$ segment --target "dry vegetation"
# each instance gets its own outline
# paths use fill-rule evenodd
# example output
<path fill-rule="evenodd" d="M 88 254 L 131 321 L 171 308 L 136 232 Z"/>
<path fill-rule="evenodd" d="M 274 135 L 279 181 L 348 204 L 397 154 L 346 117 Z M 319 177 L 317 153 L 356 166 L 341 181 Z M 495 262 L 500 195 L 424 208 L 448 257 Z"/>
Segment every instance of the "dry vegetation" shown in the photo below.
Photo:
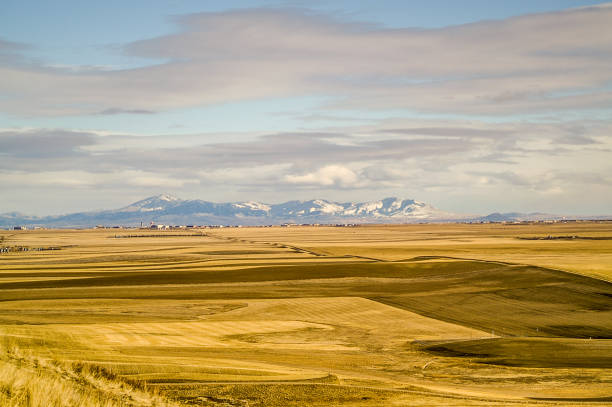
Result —
<path fill-rule="evenodd" d="M 122 380 L 101 366 L 78 362 L 71 363 L 37 356 L 32 351 L 20 349 L 11 338 L 4 337 L 3 353 L 0 357 L 0 406 L 34 406 L 39 407 L 60 406 L 103 406 L 107 407 L 132 406 L 153 406 L 166 407 L 177 406 L 177 404 L 161 397 L 154 392 L 146 391 L 146 383 Z"/>
<path fill-rule="evenodd" d="M 136 405 L 273 406 L 590 405 L 612 404 L 612 250 L 612 223 L 578 223 L 545 225 L 432 225 L 215 229 L 187 233 L 122 230 L 0 231 L 3 245 L 15 247 L 56 247 L 60 250 L 14 251 L 0 254 L 0 405 L 29 406 Z"/>

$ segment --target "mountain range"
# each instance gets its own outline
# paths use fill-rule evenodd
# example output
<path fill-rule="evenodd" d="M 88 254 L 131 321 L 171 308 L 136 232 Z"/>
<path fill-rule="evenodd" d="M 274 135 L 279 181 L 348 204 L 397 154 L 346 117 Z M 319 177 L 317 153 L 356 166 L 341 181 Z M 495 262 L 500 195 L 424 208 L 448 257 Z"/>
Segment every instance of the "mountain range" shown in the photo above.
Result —
<path fill-rule="evenodd" d="M 479 216 L 453 213 L 440 210 L 428 204 L 410 199 L 402 199 L 393 197 L 380 200 L 357 203 L 351 202 L 343 203 L 319 199 L 303 201 L 294 200 L 278 204 L 269 204 L 253 201 L 218 203 L 200 200 L 184 200 L 168 194 L 161 194 L 138 201 L 119 209 L 39 217 L 26 215 L 16 212 L 0 214 L 0 227 L 9 227 L 18 225 L 50 227 L 91 227 L 96 225 L 113 226 L 138 226 L 152 223 L 172 225 L 261 225 L 289 223 L 309 224 L 352 223 L 384 223 L 457 222 L 546 220 L 561 219 L 561 216 L 538 213 L 523 214 L 519 213 L 496 213 L 485 216 Z"/>

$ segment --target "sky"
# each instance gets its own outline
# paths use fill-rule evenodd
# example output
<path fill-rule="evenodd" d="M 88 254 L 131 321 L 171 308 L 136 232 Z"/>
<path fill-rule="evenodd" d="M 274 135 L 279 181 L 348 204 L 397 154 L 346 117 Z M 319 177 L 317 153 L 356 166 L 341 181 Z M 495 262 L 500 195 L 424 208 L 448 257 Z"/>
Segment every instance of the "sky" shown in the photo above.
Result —
<path fill-rule="evenodd" d="M 522 1 L 448 0 L 278 1 L 110 0 L 106 2 L 3 0 L 0 6 L 0 211 L 44 215 L 120 207 L 154 194 L 169 193 L 182 198 L 219 202 L 253 200 L 270 203 L 319 198 L 341 201 L 369 201 L 391 196 L 421 200 L 447 211 L 476 214 L 513 211 L 584 215 L 612 215 L 612 3 L 601 1 L 556 0 Z"/>

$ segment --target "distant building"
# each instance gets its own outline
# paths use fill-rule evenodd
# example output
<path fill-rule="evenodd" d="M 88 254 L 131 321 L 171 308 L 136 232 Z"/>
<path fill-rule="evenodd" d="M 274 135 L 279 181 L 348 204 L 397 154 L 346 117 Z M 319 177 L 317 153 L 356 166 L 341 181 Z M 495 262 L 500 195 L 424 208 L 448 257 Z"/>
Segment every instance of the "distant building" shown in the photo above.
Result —
<path fill-rule="evenodd" d="M 12 229 L 15 230 L 27 230 L 27 227 L 25 226 L 16 226 Z"/>
<path fill-rule="evenodd" d="M 151 224 L 150 227 L 150 229 L 156 229 L 158 230 L 169 229 L 169 227 L 168 225 L 158 224 Z"/>

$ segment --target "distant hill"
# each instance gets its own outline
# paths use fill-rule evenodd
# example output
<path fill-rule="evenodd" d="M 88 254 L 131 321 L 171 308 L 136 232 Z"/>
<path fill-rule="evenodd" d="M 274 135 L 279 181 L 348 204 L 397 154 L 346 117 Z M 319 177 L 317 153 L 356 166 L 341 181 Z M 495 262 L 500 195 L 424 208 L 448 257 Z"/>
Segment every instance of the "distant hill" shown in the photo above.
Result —
<path fill-rule="evenodd" d="M 168 194 L 161 194 L 138 201 L 119 209 L 40 217 L 30 216 L 15 212 L 0 214 L 0 227 L 9 227 L 18 225 L 52 227 L 91 227 L 97 225 L 112 226 L 116 225 L 131 226 L 147 225 L 151 222 L 174 225 L 260 225 L 290 223 L 413 223 L 421 222 L 486 221 L 492 222 L 559 219 L 563 216 L 536 213 L 527 214 L 515 213 L 495 213 L 485 216 L 478 216 L 452 213 L 443 211 L 425 203 L 411 199 L 402 199 L 393 197 L 367 202 L 337 202 L 320 199 L 301 201 L 296 200 L 278 204 L 269 204 L 253 201 L 218 203 L 201 200 L 184 200 Z"/>

